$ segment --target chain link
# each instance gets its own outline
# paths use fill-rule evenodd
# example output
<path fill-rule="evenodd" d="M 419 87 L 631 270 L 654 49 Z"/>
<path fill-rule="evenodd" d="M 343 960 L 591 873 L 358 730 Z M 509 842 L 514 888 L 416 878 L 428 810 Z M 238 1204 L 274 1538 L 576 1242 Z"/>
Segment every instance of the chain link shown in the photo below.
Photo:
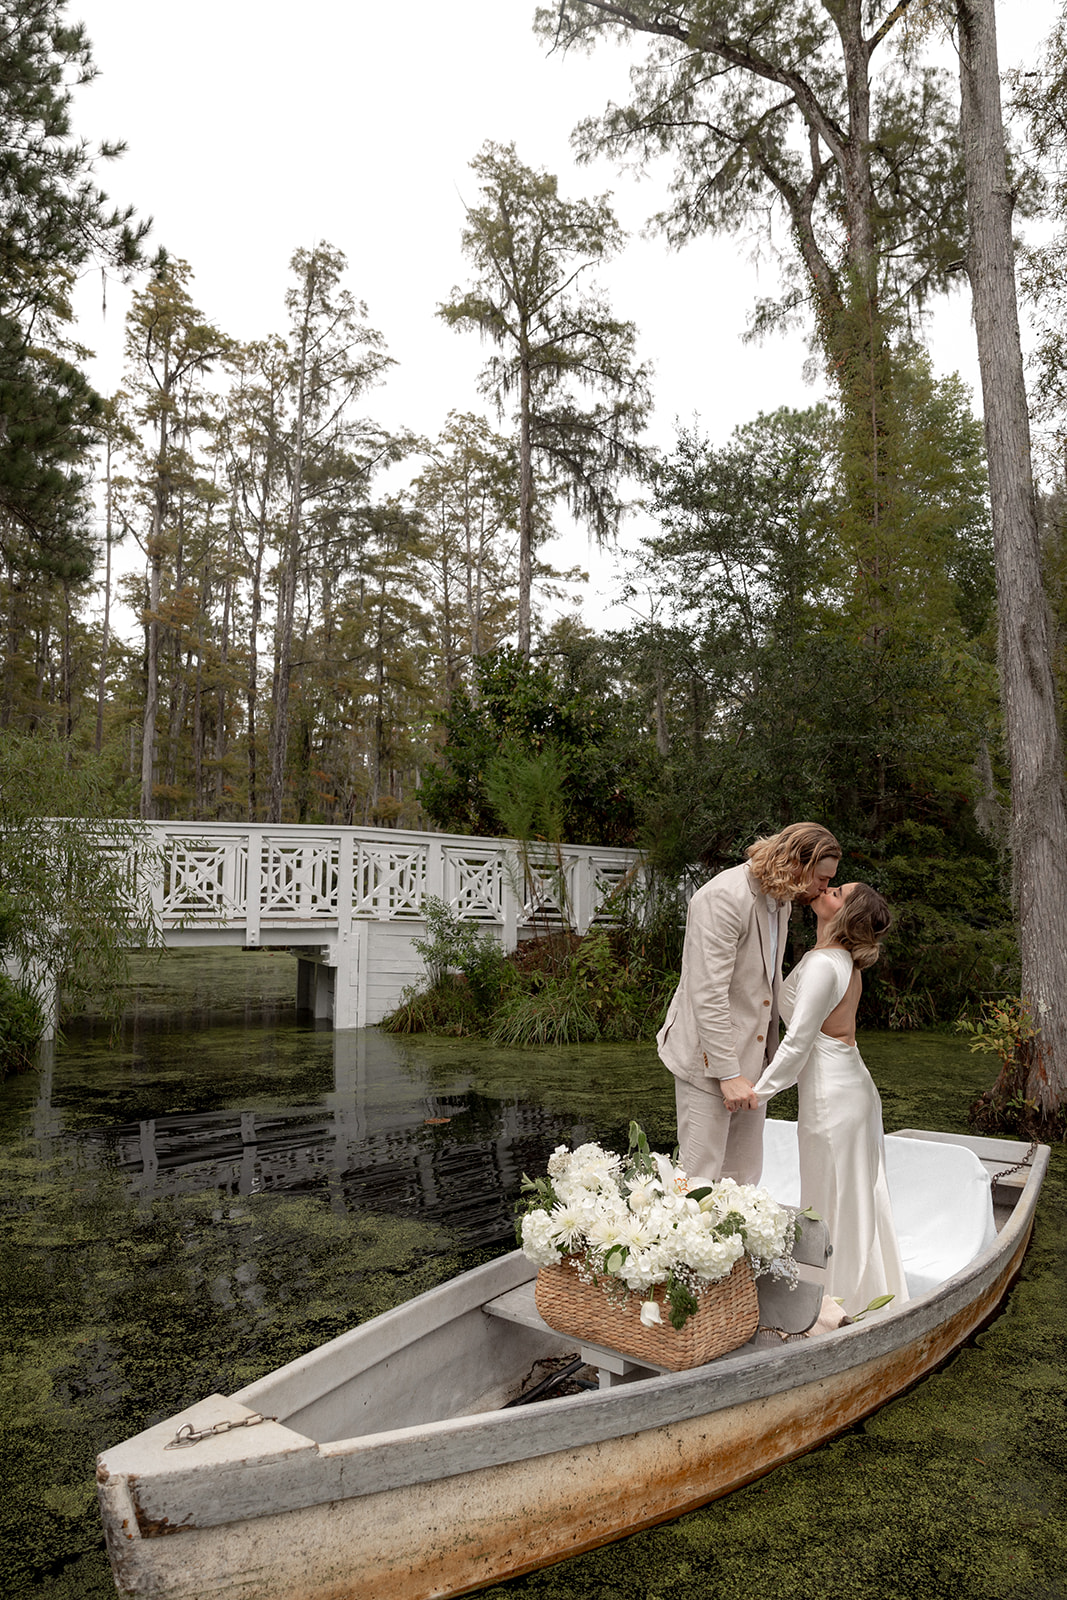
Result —
<path fill-rule="evenodd" d="M 255 1413 L 242 1419 L 221 1421 L 208 1428 L 197 1430 L 187 1423 L 180 1428 L 174 1439 L 165 1446 L 166 1450 L 188 1447 L 204 1439 L 223 1434 L 240 1428 L 254 1426 L 261 1423 L 277 1421 L 276 1417 Z"/>
<path fill-rule="evenodd" d="M 995 1173 L 991 1177 L 991 1183 L 1012 1175 L 1030 1166 L 1034 1155 L 1038 1148 L 1039 1140 L 1033 1139 L 1023 1159 L 1014 1165 Z"/>

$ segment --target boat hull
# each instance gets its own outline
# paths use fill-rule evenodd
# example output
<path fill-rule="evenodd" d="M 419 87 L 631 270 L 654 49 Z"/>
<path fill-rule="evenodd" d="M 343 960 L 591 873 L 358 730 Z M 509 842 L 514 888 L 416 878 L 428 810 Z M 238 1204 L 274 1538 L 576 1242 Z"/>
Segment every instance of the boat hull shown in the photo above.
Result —
<path fill-rule="evenodd" d="M 561 1560 L 678 1515 L 734 1490 L 845 1430 L 936 1368 L 996 1311 L 1021 1264 L 1032 1222 L 1032 1206 L 977 1271 L 962 1276 L 951 1292 L 877 1325 L 847 1330 L 803 1349 L 787 1347 L 794 1381 L 703 1412 L 644 1427 L 637 1408 L 634 1429 L 586 1439 L 564 1447 L 392 1487 L 209 1527 L 153 1528 L 138 1520 L 136 1481 L 106 1473 L 99 1489 L 119 1593 L 175 1600 L 293 1600 L 420 1600 L 455 1595 Z M 686 1375 L 650 1383 L 663 1399 Z M 692 1385 L 682 1384 L 677 1393 L 691 1396 L 680 1409 L 693 1411 Z"/>

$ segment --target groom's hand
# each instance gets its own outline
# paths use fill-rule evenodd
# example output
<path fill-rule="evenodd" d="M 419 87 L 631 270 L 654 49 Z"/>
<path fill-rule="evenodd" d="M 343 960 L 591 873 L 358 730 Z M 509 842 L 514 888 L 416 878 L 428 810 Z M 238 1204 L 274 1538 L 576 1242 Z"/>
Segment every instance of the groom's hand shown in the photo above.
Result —
<path fill-rule="evenodd" d="M 729 1079 L 719 1081 L 724 1105 L 727 1111 L 731 1113 L 748 1109 L 757 1110 L 759 1103 L 752 1085 L 742 1074 Z"/>

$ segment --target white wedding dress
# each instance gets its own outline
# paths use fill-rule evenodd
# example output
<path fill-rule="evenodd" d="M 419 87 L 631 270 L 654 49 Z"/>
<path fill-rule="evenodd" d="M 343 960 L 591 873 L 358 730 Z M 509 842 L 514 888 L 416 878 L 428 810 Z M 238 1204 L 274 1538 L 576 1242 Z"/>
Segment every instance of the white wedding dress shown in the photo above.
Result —
<path fill-rule="evenodd" d="M 887 1180 L 880 1096 L 857 1048 L 820 1032 L 822 1023 L 846 995 L 853 969 L 852 958 L 845 950 L 809 950 L 781 986 L 780 1009 L 788 1030 L 772 1060 L 754 1087 L 761 1104 L 796 1082 L 799 1096 L 798 1135 L 802 1206 L 812 1208 L 826 1222 L 833 1249 L 827 1268 L 827 1293 L 842 1300 L 847 1314 L 863 1311 L 875 1297 L 892 1294 L 894 1309 L 909 1297 L 894 1223 Z"/>

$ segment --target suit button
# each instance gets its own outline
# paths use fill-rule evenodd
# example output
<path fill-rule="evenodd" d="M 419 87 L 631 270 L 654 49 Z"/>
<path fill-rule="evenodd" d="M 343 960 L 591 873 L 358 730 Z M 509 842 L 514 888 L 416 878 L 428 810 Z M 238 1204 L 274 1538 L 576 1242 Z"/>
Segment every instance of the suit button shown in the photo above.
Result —
<path fill-rule="evenodd" d="M 757 1042 L 764 1042 L 764 1035 L 757 1035 Z"/>
<path fill-rule="evenodd" d="M 771 1003 L 769 999 L 764 999 L 763 1005 L 769 1007 Z"/>

